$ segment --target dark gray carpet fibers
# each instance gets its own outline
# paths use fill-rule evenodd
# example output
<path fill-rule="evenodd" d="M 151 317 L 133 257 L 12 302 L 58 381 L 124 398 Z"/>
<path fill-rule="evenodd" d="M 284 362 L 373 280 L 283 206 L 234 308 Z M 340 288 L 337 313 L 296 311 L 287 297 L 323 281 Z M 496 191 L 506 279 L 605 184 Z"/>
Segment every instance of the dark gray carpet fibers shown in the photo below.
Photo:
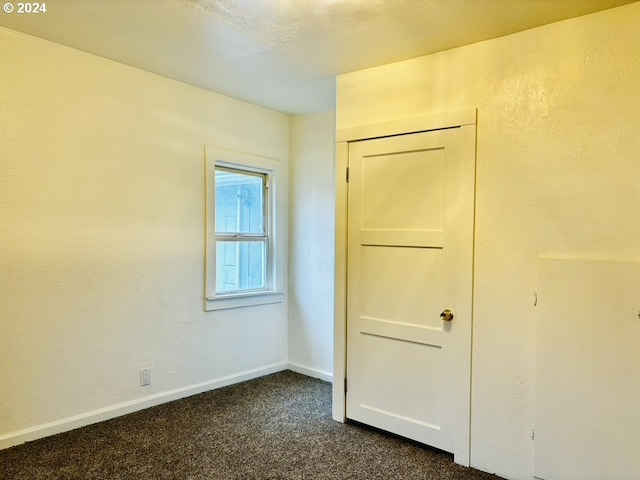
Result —
<path fill-rule="evenodd" d="M 356 424 L 342 424 L 331 419 L 331 386 L 325 382 L 287 371 L 173 402 L 118 418 L 0 451 L 0 480 L 79 479 L 121 480 L 172 479 L 188 480 L 265 479 L 435 479 L 486 480 L 498 477 L 454 464 L 451 455 Z"/>

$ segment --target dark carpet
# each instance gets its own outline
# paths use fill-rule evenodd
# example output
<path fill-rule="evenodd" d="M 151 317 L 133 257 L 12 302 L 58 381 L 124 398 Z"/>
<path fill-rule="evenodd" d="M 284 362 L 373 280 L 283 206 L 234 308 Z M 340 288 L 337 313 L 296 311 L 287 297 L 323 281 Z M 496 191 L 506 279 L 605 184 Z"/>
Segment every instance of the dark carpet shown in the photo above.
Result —
<path fill-rule="evenodd" d="M 194 480 L 259 479 L 434 479 L 486 480 L 498 477 L 454 464 L 451 455 L 356 424 L 342 424 L 331 419 L 331 385 L 325 382 L 287 371 L 169 403 L 125 416 L 0 451 L 0 480 L 76 479 L 125 480 L 166 479 Z"/>

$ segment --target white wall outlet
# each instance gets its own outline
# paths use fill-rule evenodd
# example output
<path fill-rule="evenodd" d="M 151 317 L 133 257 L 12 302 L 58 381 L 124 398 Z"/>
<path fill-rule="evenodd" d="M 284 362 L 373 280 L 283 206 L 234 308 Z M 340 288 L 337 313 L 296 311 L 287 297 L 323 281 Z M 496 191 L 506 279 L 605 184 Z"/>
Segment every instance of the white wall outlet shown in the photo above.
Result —
<path fill-rule="evenodd" d="M 145 368 L 140 370 L 140 385 L 141 387 L 148 386 L 151 384 L 151 369 L 149 368 Z"/>

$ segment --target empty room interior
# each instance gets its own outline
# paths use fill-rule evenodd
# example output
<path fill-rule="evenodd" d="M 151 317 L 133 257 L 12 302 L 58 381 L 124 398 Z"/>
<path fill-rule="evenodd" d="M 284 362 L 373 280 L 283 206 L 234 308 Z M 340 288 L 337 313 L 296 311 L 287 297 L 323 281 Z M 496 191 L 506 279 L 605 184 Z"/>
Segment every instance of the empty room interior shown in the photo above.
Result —
<path fill-rule="evenodd" d="M 636 411 L 640 379 L 640 2 L 617 0 L 143 0 L 54 0 L 40 3 L 4 2 L 0 25 L 0 455 L 25 444 L 288 370 L 331 386 L 331 422 L 364 424 L 448 452 L 455 464 L 512 480 L 640 479 L 640 419 Z"/>

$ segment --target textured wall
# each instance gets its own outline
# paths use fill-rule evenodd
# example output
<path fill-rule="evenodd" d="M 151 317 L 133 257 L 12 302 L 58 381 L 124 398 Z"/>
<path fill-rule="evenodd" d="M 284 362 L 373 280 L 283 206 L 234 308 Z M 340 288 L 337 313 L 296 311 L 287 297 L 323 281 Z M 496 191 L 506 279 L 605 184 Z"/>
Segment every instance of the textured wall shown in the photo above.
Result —
<path fill-rule="evenodd" d="M 332 373 L 333 366 L 334 228 L 335 221 L 333 208 L 335 196 L 334 185 L 334 149 L 335 113 L 328 113 L 291 116 L 290 210 L 289 279 L 289 361 L 293 366 L 311 370 L 306 372 L 327 379 Z"/>
<path fill-rule="evenodd" d="M 286 362 L 287 304 L 203 313 L 204 201 L 203 146 L 211 145 L 280 159 L 288 165 L 289 121 L 287 116 L 185 85 L 45 41 L 0 28 L 0 230 L 0 439 L 20 430 L 150 396 Z M 152 386 L 140 389 L 138 375 L 141 367 L 152 367 Z"/>
<path fill-rule="evenodd" d="M 476 234 L 471 465 L 511 478 L 527 479 L 532 477 L 534 445 L 530 438 L 534 420 L 535 309 L 532 302 L 537 280 L 537 256 L 546 255 L 640 260 L 640 75 L 640 36 L 636 33 L 640 17 L 640 2 L 634 4 L 441 53 L 338 77 L 337 128 L 472 107 L 478 107 Z"/>

